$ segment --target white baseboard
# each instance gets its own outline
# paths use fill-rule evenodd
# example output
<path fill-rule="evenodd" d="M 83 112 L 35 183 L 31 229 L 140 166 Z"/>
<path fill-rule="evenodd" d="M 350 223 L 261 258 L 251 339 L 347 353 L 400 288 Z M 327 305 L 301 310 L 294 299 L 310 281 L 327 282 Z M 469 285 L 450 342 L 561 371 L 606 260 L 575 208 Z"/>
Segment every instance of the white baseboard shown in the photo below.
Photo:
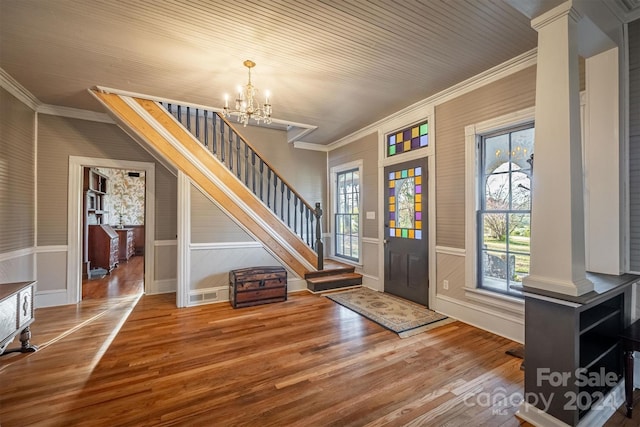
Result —
<path fill-rule="evenodd" d="M 613 416 L 617 409 L 625 403 L 625 398 L 624 387 L 625 383 L 623 379 L 610 392 L 583 417 L 577 427 L 582 427 L 603 426 L 609 418 Z"/>
<path fill-rule="evenodd" d="M 444 295 L 437 295 L 435 305 L 431 308 L 440 313 L 477 327 L 520 343 L 524 343 L 524 319 L 509 315 L 467 302 L 458 300 Z"/>
<path fill-rule="evenodd" d="M 146 287 L 145 294 L 150 295 L 167 293 L 176 292 L 177 286 L 177 279 L 173 279 L 155 280 L 151 286 Z"/>
<path fill-rule="evenodd" d="M 379 277 L 372 276 L 370 275 L 362 274 L 363 276 L 363 280 L 362 285 L 371 289 L 382 292 L 383 290 L 381 286 L 382 286 Z"/>
<path fill-rule="evenodd" d="M 67 291 L 65 288 L 60 290 L 36 291 L 34 303 L 34 308 L 41 308 L 48 307 L 65 305 L 69 304 Z"/>
<path fill-rule="evenodd" d="M 602 401 L 592 407 L 592 408 L 580 421 L 576 427 L 598 427 L 603 426 L 606 422 L 616 411 L 619 407 L 625 403 L 624 392 L 624 379 L 606 395 Z M 537 427 L 569 427 L 569 425 L 561 421 L 538 408 L 526 402 L 522 402 L 519 410 L 515 413 L 519 418 Z"/>
<path fill-rule="evenodd" d="M 287 293 L 302 291 L 307 289 L 307 285 L 306 280 L 299 278 L 289 278 L 287 281 Z"/>
<path fill-rule="evenodd" d="M 569 425 L 561 421 L 538 408 L 526 402 L 522 402 L 519 409 L 516 413 L 517 417 L 537 427 L 570 427 Z"/>

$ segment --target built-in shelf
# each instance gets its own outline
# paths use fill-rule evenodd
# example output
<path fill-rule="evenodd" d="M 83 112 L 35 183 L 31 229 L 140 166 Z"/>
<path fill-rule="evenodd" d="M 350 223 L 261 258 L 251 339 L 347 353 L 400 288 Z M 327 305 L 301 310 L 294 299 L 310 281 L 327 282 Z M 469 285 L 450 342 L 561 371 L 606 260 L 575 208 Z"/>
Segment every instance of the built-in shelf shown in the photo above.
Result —
<path fill-rule="evenodd" d="M 537 396 L 537 402 L 528 402 L 568 425 L 575 426 L 586 416 L 599 399 L 611 391 L 622 379 L 622 347 L 620 335 L 630 321 L 631 288 L 640 278 L 630 274 L 618 276 L 588 273 L 588 277 L 595 285 L 595 291 L 577 297 L 524 287 L 525 307 L 525 396 Z M 564 381 L 556 382 L 548 376 L 544 376 L 541 370 L 555 376 L 556 381 L 561 375 Z M 541 401 L 552 401 L 548 407 L 539 407 Z M 589 382 L 585 378 L 594 379 Z"/>
<path fill-rule="evenodd" d="M 620 343 L 618 339 L 613 337 L 600 336 L 599 340 L 595 339 L 590 340 L 581 343 L 580 354 L 580 368 L 589 370 L 608 355 L 611 352 L 620 350 Z"/>

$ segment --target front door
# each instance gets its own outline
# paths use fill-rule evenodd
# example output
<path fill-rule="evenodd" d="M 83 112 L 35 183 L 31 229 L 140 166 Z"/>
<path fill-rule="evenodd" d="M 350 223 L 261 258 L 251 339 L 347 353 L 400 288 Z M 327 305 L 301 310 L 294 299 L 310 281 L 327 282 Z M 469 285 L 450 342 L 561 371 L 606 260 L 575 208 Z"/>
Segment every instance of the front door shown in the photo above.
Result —
<path fill-rule="evenodd" d="M 427 157 L 385 167 L 385 215 L 384 219 L 385 229 L 384 243 L 385 259 L 385 274 L 384 291 L 423 305 L 428 306 L 428 293 L 429 279 L 428 258 Z"/>

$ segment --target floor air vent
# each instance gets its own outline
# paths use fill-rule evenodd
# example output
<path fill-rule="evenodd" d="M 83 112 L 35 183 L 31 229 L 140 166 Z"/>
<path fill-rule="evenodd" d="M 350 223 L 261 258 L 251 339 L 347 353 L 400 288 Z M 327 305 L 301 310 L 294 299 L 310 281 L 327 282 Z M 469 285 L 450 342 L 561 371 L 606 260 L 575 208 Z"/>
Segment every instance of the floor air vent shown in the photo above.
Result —
<path fill-rule="evenodd" d="M 226 293 L 219 290 L 215 290 L 207 289 L 208 290 L 191 291 L 194 292 L 189 295 L 189 301 L 191 305 L 204 304 L 214 302 L 223 301 L 227 298 Z"/>

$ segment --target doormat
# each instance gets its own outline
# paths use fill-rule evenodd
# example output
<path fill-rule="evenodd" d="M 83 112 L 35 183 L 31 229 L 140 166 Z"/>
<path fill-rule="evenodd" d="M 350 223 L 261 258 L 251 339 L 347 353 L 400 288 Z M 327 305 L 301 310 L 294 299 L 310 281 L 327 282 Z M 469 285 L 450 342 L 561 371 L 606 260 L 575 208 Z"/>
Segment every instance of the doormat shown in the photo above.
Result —
<path fill-rule="evenodd" d="M 331 294 L 327 294 L 326 297 L 343 306 L 363 316 L 396 333 L 402 338 L 406 338 L 436 327 L 442 326 L 455 320 L 439 314 L 420 305 L 388 294 L 375 291 L 365 288 L 360 288 L 355 290 Z"/>

